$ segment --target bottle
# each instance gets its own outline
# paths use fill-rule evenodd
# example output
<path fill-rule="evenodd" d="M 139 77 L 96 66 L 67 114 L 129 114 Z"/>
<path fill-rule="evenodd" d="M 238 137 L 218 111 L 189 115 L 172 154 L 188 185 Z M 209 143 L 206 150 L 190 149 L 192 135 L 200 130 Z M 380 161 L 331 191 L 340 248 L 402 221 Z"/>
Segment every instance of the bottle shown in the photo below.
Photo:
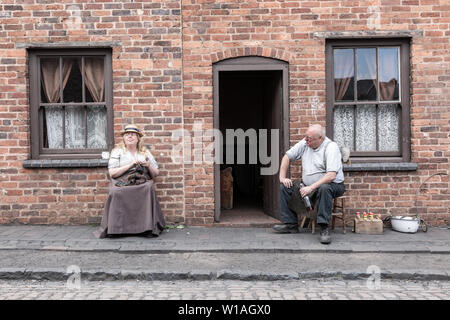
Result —
<path fill-rule="evenodd" d="M 381 220 L 381 214 L 377 214 L 377 219 L 380 220 Z"/>
<path fill-rule="evenodd" d="M 310 196 L 307 196 L 303 197 L 303 198 L 305 206 L 308 211 L 312 211 L 313 210 L 311 204 L 309 197 Z"/>
<path fill-rule="evenodd" d="M 305 208 L 306 206 L 307 211 L 311 211 L 313 210 L 310 199 L 309 200 L 309 196 L 306 196 L 302 198 L 304 202 Z M 306 186 L 302 183 L 300 183 L 300 189 L 304 187 Z"/>
<path fill-rule="evenodd" d="M 356 219 L 358 220 L 362 219 L 361 218 L 360 212 L 356 212 Z"/>
<path fill-rule="evenodd" d="M 366 221 L 367 221 L 367 213 L 365 212 L 363 212 L 363 220 Z"/>
<path fill-rule="evenodd" d="M 372 212 L 369 212 L 369 220 L 372 221 L 373 221 L 374 215 Z"/>

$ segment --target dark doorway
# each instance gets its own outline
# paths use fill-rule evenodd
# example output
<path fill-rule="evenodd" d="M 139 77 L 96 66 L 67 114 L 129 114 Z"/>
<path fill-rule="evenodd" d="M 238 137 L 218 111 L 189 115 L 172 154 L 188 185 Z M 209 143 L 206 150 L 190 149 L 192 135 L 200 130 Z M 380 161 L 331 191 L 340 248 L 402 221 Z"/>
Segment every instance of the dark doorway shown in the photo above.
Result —
<path fill-rule="evenodd" d="M 285 101 L 287 101 L 287 64 L 273 59 L 253 57 L 247 57 L 236 59 L 230 59 L 231 64 L 224 64 L 214 70 L 215 80 L 214 84 L 215 100 L 215 128 L 220 129 L 223 137 L 223 144 L 222 149 L 223 163 L 215 167 L 215 203 L 216 211 L 215 222 L 228 222 L 235 225 L 254 225 L 265 226 L 275 222 L 279 217 L 279 185 L 278 174 L 279 162 L 286 146 L 287 114 L 285 110 Z M 221 207 L 220 194 L 220 172 L 226 168 L 231 168 L 233 180 L 233 194 L 232 209 L 225 209 Z M 267 138 L 262 140 L 266 147 L 262 154 L 272 157 L 271 164 L 261 163 L 260 150 L 261 131 L 265 129 L 267 133 Z M 238 130 L 247 138 L 241 139 L 227 137 L 227 129 L 237 136 Z M 278 132 L 273 138 L 277 140 L 276 152 L 272 153 L 272 128 Z M 261 169 L 270 167 L 273 174 L 262 174 Z M 244 162 L 237 156 L 245 150 Z"/>

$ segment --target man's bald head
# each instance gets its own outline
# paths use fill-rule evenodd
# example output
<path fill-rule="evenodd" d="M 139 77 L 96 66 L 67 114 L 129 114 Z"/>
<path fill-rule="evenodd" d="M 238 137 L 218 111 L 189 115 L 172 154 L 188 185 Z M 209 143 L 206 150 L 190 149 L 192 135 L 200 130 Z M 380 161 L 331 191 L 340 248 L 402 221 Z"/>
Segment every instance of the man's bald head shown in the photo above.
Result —
<path fill-rule="evenodd" d="M 314 149 L 315 149 L 320 146 L 320 144 L 324 141 L 325 137 L 325 129 L 319 124 L 312 124 L 308 129 L 306 133 L 306 141 L 308 146 Z"/>
<path fill-rule="evenodd" d="M 307 131 L 307 135 L 309 133 L 315 134 L 317 138 L 318 137 L 322 136 L 323 138 L 325 135 L 325 129 L 319 124 L 314 124 L 310 126 Z"/>

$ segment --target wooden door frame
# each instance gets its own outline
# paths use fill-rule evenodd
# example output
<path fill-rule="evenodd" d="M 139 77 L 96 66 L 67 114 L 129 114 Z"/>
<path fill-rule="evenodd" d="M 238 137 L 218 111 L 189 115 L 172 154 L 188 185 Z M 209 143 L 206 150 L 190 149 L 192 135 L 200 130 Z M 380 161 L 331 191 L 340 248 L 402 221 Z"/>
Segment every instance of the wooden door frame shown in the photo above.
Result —
<path fill-rule="evenodd" d="M 213 64 L 213 128 L 219 130 L 219 83 L 219 72 L 224 71 L 282 71 L 282 99 L 281 132 L 280 136 L 282 140 L 282 150 L 288 150 L 289 146 L 289 65 L 287 62 L 271 58 L 251 56 L 226 59 Z M 214 221 L 219 223 L 221 209 L 220 188 L 220 164 L 214 162 Z"/>

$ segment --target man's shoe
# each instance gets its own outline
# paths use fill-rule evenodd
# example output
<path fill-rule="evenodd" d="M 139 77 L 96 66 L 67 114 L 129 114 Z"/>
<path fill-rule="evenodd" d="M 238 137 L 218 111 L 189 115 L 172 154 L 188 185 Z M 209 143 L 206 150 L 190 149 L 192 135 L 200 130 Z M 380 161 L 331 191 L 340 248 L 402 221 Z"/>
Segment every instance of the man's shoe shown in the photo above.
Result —
<path fill-rule="evenodd" d="M 331 238 L 328 227 L 326 227 L 322 229 L 320 233 L 320 242 L 323 244 L 330 244 L 331 242 Z"/>
<path fill-rule="evenodd" d="M 277 232 L 278 233 L 299 233 L 298 226 L 298 224 L 278 224 L 273 226 L 273 230 Z"/>

